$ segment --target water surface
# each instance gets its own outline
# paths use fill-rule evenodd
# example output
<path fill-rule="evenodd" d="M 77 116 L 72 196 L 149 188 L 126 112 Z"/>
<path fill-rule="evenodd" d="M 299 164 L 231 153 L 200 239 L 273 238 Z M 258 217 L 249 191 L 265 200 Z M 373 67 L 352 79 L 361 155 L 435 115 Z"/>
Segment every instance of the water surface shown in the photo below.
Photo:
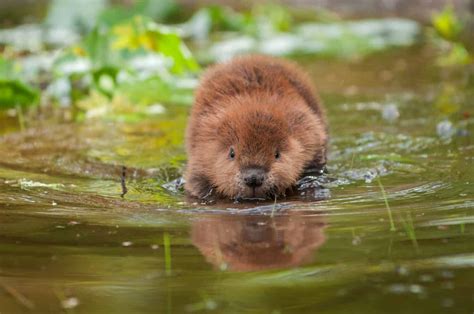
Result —
<path fill-rule="evenodd" d="M 78 124 L 44 124 L 16 133 L 12 120 L 3 120 L 1 130 L 5 133 L 0 139 L 0 311 L 7 313 L 58 311 L 62 309 L 83 313 L 116 312 L 142 312 L 303 313 L 381 313 L 472 313 L 474 309 L 474 114 L 473 107 L 474 85 L 463 74 L 434 67 L 433 53 L 424 46 L 369 56 L 361 60 L 347 61 L 303 59 L 299 60 L 310 72 L 326 105 L 330 122 L 331 138 L 328 178 L 322 178 L 324 200 L 316 201 L 298 196 L 267 203 L 238 204 L 223 202 L 209 206 L 187 201 L 182 192 L 171 192 L 162 187 L 165 183 L 180 176 L 185 163 L 183 136 L 187 113 L 186 107 L 169 107 L 163 116 L 133 124 L 98 122 Z M 121 199 L 120 177 L 122 166 L 126 166 L 127 195 Z M 458 107 L 457 112 L 449 116 L 450 121 L 440 125 L 447 117 L 443 110 L 446 104 Z"/>

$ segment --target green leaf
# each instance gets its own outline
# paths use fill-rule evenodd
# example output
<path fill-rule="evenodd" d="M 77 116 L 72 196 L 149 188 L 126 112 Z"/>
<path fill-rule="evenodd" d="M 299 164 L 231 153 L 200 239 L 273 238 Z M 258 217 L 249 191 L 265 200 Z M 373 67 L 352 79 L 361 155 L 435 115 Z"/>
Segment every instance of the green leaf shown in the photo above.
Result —
<path fill-rule="evenodd" d="M 14 79 L 12 80 L 0 79 L 0 109 L 7 109 L 14 108 L 18 106 L 26 106 L 33 105 L 37 103 L 39 98 L 39 91 L 33 88 L 18 80 Z"/>
<path fill-rule="evenodd" d="M 467 65 L 474 62 L 474 60 L 468 51 L 463 44 L 459 43 L 453 43 L 448 54 L 438 57 L 437 61 L 438 65 L 443 66 L 458 66 Z"/>
<path fill-rule="evenodd" d="M 94 84 L 97 89 L 108 97 L 112 97 L 112 96 L 117 84 L 117 76 L 120 69 L 113 67 L 104 67 L 96 70 L 92 73 Z"/>
<path fill-rule="evenodd" d="M 456 15 L 452 6 L 447 4 L 444 9 L 439 13 L 432 15 L 432 23 L 438 34 L 444 38 L 450 40 L 455 40 L 463 29 L 463 26 L 461 21 Z"/>
<path fill-rule="evenodd" d="M 94 66 L 100 67 L 113 64 L 114 58 L 113 58 L 110 46 L 111 46 L 111 37 L 110 30 L 106 27 L 101 26 L 97 26 L 88 34 L 84 40 L 83 44 L 83 48 Z"/>
<path fill-rule="evenodd" d="M 199 66 L 195 59 L 182 40 L 176 29 L 155 23 L 145 17 L 138 16 L 126 23 L 116 25 L 112 30 L 116 37 L 112 44 L 112 48 L 116 50 L 129 51 L 136 51 L 140 50 L 149 51 L 162 54 L 170 59 L 172 63 L 171 69 L 174 73 L 181 74 L 188 72 L 194 72 L 199 70 Z"/>
<path fill-rule="evenodd" d="M 20 80 L 18 68 L 16 67 L 15 63 L 7 59 L 0 57 L 0 109 L 7 109 L 14 108 L 18 106 L 27 106 L 36 104 L 39 98 L 39 91 Z"/>
<path fill-rule="evenodd" d="M 199 70 L 199 66 L 191 53 L 188 49 L 184 44 L 179 36 L 175 33 L 167 33 L 157 31 L 155 35 L 157 39 L 157 51 L 170 58 L 173 62 L 172 71 L 176 73 L 181 74 L 188 71 L 194 72 Z"/>

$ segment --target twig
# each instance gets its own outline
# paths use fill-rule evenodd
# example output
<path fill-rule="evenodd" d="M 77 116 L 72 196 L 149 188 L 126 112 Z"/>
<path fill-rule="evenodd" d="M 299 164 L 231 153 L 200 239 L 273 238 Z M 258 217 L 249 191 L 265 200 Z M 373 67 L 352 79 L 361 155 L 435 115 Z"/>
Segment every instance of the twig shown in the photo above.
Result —
<path fill-rule="evenodd" d="M 123 198 L 124 196 L 128 191 L 127 187 L 126 186 L 126 172 L 127 168 L 124 166 L 122 166 L 121 179 L 121 184 L 122 192 L 120 196 Z"/>
<path fill-rule="evenodd" d="M 1 283 L 1 285 L 5 291 L 9 294 L 19 303 L 25 307 L 30 310 L 33 310 L 35 307 L 34 303 L 14 288 L 3 283 Z"/>

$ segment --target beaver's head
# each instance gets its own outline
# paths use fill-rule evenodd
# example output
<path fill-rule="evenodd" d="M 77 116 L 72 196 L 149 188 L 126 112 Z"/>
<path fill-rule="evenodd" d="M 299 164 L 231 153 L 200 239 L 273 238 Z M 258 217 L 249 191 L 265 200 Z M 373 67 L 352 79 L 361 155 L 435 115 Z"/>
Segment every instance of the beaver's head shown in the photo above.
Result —
<path fill-rule="evenodd" d="M 271 198 L 282 193 L 296 182 L 307 164 L 312 160 L 323 139 L 318 137 L 318 118 L 303 106 L 291 108 L 291 103 L 286 103 L 281 100 L 272 101 L 266 98 L 264 103 L 260 99 L 240 97 L 235 99 L 232 106 L 227 106 L 226 110 L 219 114 L 216 122 L 215 135 L 214 139 L 210 139 L 209 145 L 211 152 L 208 162 L 212 163 L 213 174 L 211 179 L 218 193 L 233 198 Z"/>

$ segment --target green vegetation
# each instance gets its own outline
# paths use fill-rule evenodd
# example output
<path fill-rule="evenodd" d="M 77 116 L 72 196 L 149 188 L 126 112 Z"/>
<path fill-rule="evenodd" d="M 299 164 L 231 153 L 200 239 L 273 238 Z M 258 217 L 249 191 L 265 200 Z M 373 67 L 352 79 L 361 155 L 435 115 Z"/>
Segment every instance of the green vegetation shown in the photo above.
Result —
<path fill-rule="evenodd" d="M 163 235 L 164 259 L 165 257 L 165 272 L 167 276 L 171 275 L 172 264 L 171 263 L 171 242 L 169 233 L 165 232 L 164 231 Z"/>
<path fill-rule="evenodd" d="M 443 11 L 432 15 L 432 23 L 435 31 L 434 40 L 441 50 L 443 52 L 438 59 L 438 63 L 442 66 L 465 65 L 474 62 L 474 57 L 463 42 L 460 36 L 463 31 L 465 26 L 464 24 L 455 13 L 453 7 L 449 5 L 446 5 Z"/>
<path fill-rule="evenodd" d="M 419 253 L 419 247 L 418 242 L 416 236 L 415 228 L 412 217 L 411 212 L 412 211 L 407 211 L 405 219 L 401 213 L 400 218 L 406 233 L 410 240 L 411 240 L 414 247 L 417 253 Z"/>
<path fill-rule="evenodd" d="M 3 55 L 0 59 L 0 108 L 5 109 L 36 104 L 70 110 L 74 120 L 101 118 L 124 121 L 137 121 L 162 111 L 156 109 L 163 105 L 190 105 L 200 70 L 199 63 L 204 64 L 229 58 L 237 54 L 255 52 L 288 56 L 309 55 L 353 59 L 397 46 L 409 46 L 416 42 L 420 32 L 416 22 L 399 19 L 348 21 L 341 21 L 333 14 L 326 12 L 305 13 L 303 18 L 284 7 L 272 4 L 259 4 L 244 12 L 237 12 L 227 7 L 214 5 L 202 8 L 196 12 L 184 23 L 171 23 L 180 13 L 175 1 L 138 1 L 128 6 L 107 6 L 105 1 L 98 1 L 80 10 L 69 1 L 53 1 L 43 24 L 0 31 L 0 45 Z M 21 41 L 15 40 L 19 36 L 26 39 Z"/>
<path fill-rule="evenodd" d="M 19 106 L 28 106 L 37 104 L 39 96 L 39 91 L 35 88 L 30 86 L 21 79 L 17 69 L 17 65 L 11 60 L 6 59 L 0 56 L 0 109 L 16 108 Z"/>
<path fill-rule="evenodd" d="M 159 1 L 138 1 L 128 6 L 107 6 L 104 0 L 79 10 L 69 1 L 53 1 L 43 25 L 0 31 L 0 47 L 4 47 L 0 60 L 0 110 L 41 104 L 45 106 L 58 105 L 62 108 L 70 108 L 75 119 L 102 118 L 124 121 L 137 121 L 157 112 L 158 105 L 189 105 L 192 101 L 192 95 L 200 70 L 199 65 L 229 58 L 240 53 L 268 53 L 286 56 L 315 55 L 352 59 L 397 46 L 408 46 L 417 42 L 421 35 L 419 26 L 413 21 L 397 19 L 342 21 L 334 14 L 324 11 L 294 15 L 288 8 L 273 4 L 260 4 L 240 13 L 224 6 L 213 5 L 199 9 L 185 23 L 176 24 L 170 22 L 181 14 L 178 6 L 173 0 Z M 438 64 L 446 66 L 472 63 L 472 56 L 459 39 L 464 26 L 449 5 L 445 10 L 433 16 L 433 40 L 442 52 Z M 446 91 L 440 97 L 439 106 L 448 111 L 445 99 L 450 92 Z M 20 42 L 14 38 L 28 36 Z"/>
<path fill-rule="evenodd" d="M 390 226 L 390 231 L 396 231 L 396 229 L 393 218 L 391 209 L 389 205 L 387 196 L 385 190 L 379 177 L 377 177 L 377 181 L 382 194 L 382 195 L 388 215 Z"/>

